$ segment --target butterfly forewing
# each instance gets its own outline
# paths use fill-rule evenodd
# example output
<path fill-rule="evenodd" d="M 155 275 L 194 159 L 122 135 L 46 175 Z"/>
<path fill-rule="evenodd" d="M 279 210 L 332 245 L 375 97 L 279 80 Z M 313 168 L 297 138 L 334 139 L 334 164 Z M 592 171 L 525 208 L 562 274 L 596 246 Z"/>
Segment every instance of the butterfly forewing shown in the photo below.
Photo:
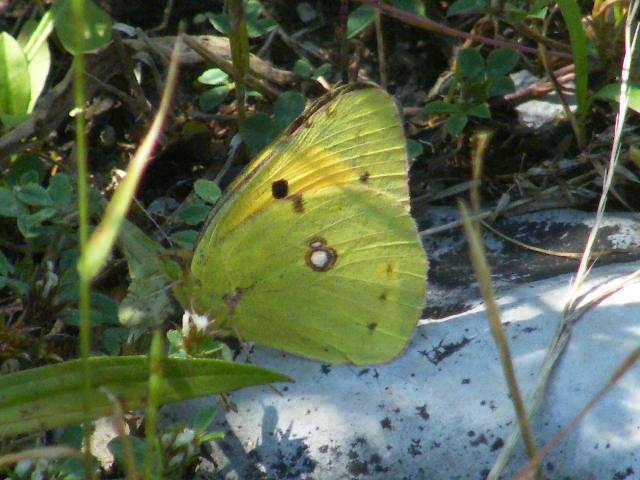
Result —
<path fill-rule="evenodd" d="M 378 191 L 384 192 L 401 201 L 408 201 L 407 174 L 407 157 L 402 127 L 395 104 L 385 91 L 375 88 L 365 88 L 337 94 L 331 101 L 323 104 L 311 114 L 303 117 L 292 131 L 281 137 L 252 163 L 234 185 L 237 195 L 232 196 L 233 200 L 220 208 L 218 216 L 208 234 L 222 239 L 248 217 L 269 206 L 274 199 L 274 184 L 281 185 L 283 196 L 294 196 L 309 190 L 318 190 L 327 186 L 361 184 Z"/>

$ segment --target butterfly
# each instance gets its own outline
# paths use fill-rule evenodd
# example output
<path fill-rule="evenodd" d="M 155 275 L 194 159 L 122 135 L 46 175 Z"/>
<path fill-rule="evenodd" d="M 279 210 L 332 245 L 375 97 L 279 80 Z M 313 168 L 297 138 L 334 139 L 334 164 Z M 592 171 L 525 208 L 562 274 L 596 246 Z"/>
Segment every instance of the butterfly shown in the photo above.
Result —
<path fill-rule="evenodd" d="M 315 103 L 278 138 L 247 166 L 214 208 L 200 236 L 185 280 L 175 289 L 184 307 L 215 321 L 215 329 L 239 335 L 242 339 L 321 361 L 335 363 L 372 364 L 388 362 L 405 350 L 422 312 L 426 290 L 428 261 L 415 224 L 409 212 L 408 155 L 402 125 L 395 103 L 385 91 L 372 85 L 358 84 L 342 87 Z"/>

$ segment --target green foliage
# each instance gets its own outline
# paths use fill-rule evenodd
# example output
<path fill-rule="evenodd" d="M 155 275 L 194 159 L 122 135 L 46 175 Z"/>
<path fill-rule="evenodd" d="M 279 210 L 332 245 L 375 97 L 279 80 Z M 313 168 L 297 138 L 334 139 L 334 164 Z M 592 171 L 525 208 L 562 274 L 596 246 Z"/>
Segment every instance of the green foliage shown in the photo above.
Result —
<path fill-rule="evenodd" d="M 254 154 L 260 151 L 275 139 L 293 119 L 297 118 L 304 111 L 305 99 L 299 92 L 291 91 L 281 94 L 275 103 L 274 108 L 274 118 L 263 112 L 257 113 L 247 119 L 240 128 L 240 135 L 251 152 Z"/>
<path fill-rule="evenodd" d="M 12 36 L 3 31 L 0 35 L 0 111 L 4 114 L 13 116 L 26 115 L 30 99 L 30 84 L 28 67 L 28 63 L 23 51 L 19 44 Z"/>
<path fill-rule="evenodd" d="M 111 41 L 112 31 L 112 21 L 108 14 L 91 0 L 84 0 L 83 19 L 75 19 L 72 7 L 72 0 L 56 0 L 51 8 L 56 33 L 60 41 L 66 50 L 73 54 L 93 51 L 104 46 Z M 82 31 L 78 32 L 79 27 Z"/>
<path fill-rule="evenodd" d="M 50 55 L 47 40 L 52 28 L 52 23 L 49 15 L 45 14 L 39 23 L 30 20 L 25 23 L 18 35 L 17 40 L 5 32 L 0 33 L 0 119 L 5 126 L 11 128 L 27 118 L 32 112 L 36 102 L 43 90 L 50 67 Z"/>
<path fill-rule="evenodd" d="M 195 197 L 186 202 L 178 214 L 178 220 L 181 222 L 191 226 L 198 226 L 206 219 L 211 209 L 211 207 L 198 197 Z"/>
<path fill-rule="evenodd" d="M 460 50 L 457 61 L 457 67 L 452 88 L 454 101 L 434 101 L 425 106 L 425 112 L 434 115 L 448 115 L 446 126 L 451 135 L 457 135 L 462 132 L 471 117 L 484 118 L 492 118 L 488 103 L 491 97 L 502 96 L 514 92 L 514 83 L 508 75 L 517 65 L 519 58 L 518 52 L 508 49 L 497 49 L 492 51 L 485 60 L 477 49 L 471 48 Z"/>
<path fill-rule="evenodd" d="M 469 14 L 484 12 L 487 7 L 489 6 L 489 2 L 486 0 L 457 0 L 449 6 L 447 12 L 447 16 L 452 16 L 456 15 Z"/>
<path fill-rule="evenodd" d="M 596 97 L 605 100 L 619 102 L 620 92 L 620 83 L 613 83 L 604 86 L 596 93 Z M 640 83 L 635 82 L 631 82 L 628 84 L 629 92 L 629 108 L 640 114 Z"/>
<path fill-rule="evenodd" d="M 196 195 L 187 200 L 179 211 L 177 216 L 177 220 L 182 223 L 192 227 L 196 227 L 201 226 L 208 217 L 214 204 L 218 201 L 221 196 L 221 191 L 219 187 L 215 182 L 203 179 L 198 179 L 194 185 L 194 191 Z M 188 229 L 176 232 L 170 235 L 170 239 L 177 247 L 189 250 L 193 250 L 199 234 L 197 230 Z"/>
<path fill-rule="evenodd" d="M 199 459 L 201 450 L 209 447 L 209 442 L 222 440 L 225 435 L 221 432 L 209 432 L 210 427 L 220 411 L 213 406 L 199 411 L 196 419 L 194 428 L 180 427 L 174 427 L 160 436 L 162 451 L 162 474 L 164 478 L 181 478 L 185 472 L 196 466 Z M 145 439 L 135 436 L 127 436 L 126 441 L 130 444 L 136 466 L 140 471 L 144 465 L 146 453 L 148 449 Z M 123 466 L 127 464 L 125 445 L 124 439 L 117 437 L 110 441 L 107 447 L 114 456 L 117 465 Z"/>
<path fill-rule="evenodd" d="M 218 201 L 222 194 L 222 193 L 218 185 L 214 182 L 209 180 L 203 179 L 198 179 L 194 185 L 194 191 L 201 199 L 210 204 L 214 204 Z"/>
<path fill-rule="evenodd" d="M 586 34 L 582 22 L 582 16 L 579 5 L 576 0 L 558 0 L 558 5 L 566 24 L 570 38 L 575 68 L 576 96 L 577 104 L 577 112 L 579 116 L 584 116 L 588 109 L 589 104 L 588 91 L 589 72 L 588 57 L 588 43 Z"/>
<path fill-rule="evenodd" d="M 277 22 L 268 18 L 264 18 L 262 14 L 262 8 L 259 1 L 255 0 L 244 0 L 248 34 L 250 38 L 258 38 L 265 35 L 278 26 Z M 226 36 L 229 36 L 231 29 L 231 21 L 228 14 L 224 13 L 220 14 L 209 14 L 210 21 L 212 25 L 217 31 Z"/>
<path fill-rule="evenodd" d="M 174 233 L 170 235 L 170 239 L 177 247 L 182 248 L 189 250 L 194 250 L 197 240 L 199 236 L 199 231 L 195 230 L 183 230 Z"/>
<path fill-rule="evenodd" d="M 362 4 L 349 14 L 347 24 L 347 38 L 353 38 L 362 32 L 374 22 L 376 8 L 368 4 Z M 420 16 L 425 16 L 426 13 L 424 3 L 419 0 L 394 0 L 389 3 L 395 7 Z"/>
<path fill-rule="evenodd" d="M 84 0 L 84 21 L 74 21 L 71 6 L 71 0 L 56 0 L 50 9 L 37 24 L 32 20 L 26 21 L 16 40 L 6 32 L 0 33 L 0 119 L 5 126 L 11 128 L 27 119 L 32 112 L 45 84 L 51 65 L 50 55 L 47 40 L 54 27 L 58 38 L 64 47 L 71 53 L 91 51 L 104 46 L 111 40 L 111 18 L 91 0 Z M 76 25 L 82 25 L 82 46 L 77 45 Z"/>
<path fill-rule="evenodd" d="M 45 253 L 52 248 L 58 248 L 62 252 L 76 243 L 76 234 L 72 220 L 75 210 L 75 193 L 69 177 L 61 173 L 49 179 L 47 188 L 43 184 L 41 172 L 42 163 L 34 157 L 24 156 L 16 159 L 9 171 L 0 182 L 0 219 L 4 222 L 5 234 L 22 237 L 22 241 L 29 251 L 36 253 Z M 33 265 L 24 264 L 20 269 L 15 269 L 6 255 L 2 255 L 7 267 L 0 269 L 0 284 L 8 286 L 21 297 L 26 293 L 25 280 L 32 278 L 36 271 Z M 61 291 L 58 276 L 54 275 L 50 280 L 49 292 Z M 12 230 L 8 228 L 12 223 L 16 227 Z"/>
<path fill-rule="evenodd" d="M 232 360 L 232 355 L 229 349 L 225 343 L 215 339 L 211 331 L 208 318 L 201 316 L 184 312 L 182 330 L 173 329 L 168 331 L 166 336 L 169 343 L 169 356 L 177 358 L 212 358 L 226 360 Z"/>
<path fill-rule="evenodd" d="M 527 20 L 544 20 L 544 19 L 548 13 L 550 2 L 549 0 L 538 0 L 532 3 L 519 0 L 510 0 L 505 5 L 505 19 L 512 24 L 516 25 Z"/>
<path fill-rule="evenodd" d="M 3 393 L 0 403 L 0 436 L 14 435 L 80 423 L 83 419 L 83 374 L 79 359 L 0 376 L 0 389 Z M 223 393 L 253 385 L 290 380 L 287 376 L 258 367 L 218 360 L 169 358 L 163 362 L 163 374 L 160 387 L 162 404 L 208 395 Z M 112 414 L 113 404 L 106 392 L 126 403 L 128 408 L 138 408 L 145 405 L 148 389 L 146 382 L 149 375 L 149 365 L 147 356 L 128 356 L 124 357 L 93 357 L 89 359 L 93 382 L 90 388 L 92 402 L 89 417 L 94 419 Z"/>

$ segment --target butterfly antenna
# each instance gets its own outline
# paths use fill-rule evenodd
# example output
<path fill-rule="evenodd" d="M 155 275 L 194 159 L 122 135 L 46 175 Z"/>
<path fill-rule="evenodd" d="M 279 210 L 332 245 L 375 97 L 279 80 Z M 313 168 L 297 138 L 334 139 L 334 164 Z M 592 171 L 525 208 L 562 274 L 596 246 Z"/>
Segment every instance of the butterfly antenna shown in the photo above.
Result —
<path fill-rule="evenodd" d="M 174 247 L 173 242 L 160 225 L 153 217 L 144 206 L 140 203 L 138 199 L 134 197 L 133 201 L 137 204 L 144 213 L 147 218 L 151 221 L 155 228 L 159 231 L 162 236 L 168 243 L 173 249 Z"/>

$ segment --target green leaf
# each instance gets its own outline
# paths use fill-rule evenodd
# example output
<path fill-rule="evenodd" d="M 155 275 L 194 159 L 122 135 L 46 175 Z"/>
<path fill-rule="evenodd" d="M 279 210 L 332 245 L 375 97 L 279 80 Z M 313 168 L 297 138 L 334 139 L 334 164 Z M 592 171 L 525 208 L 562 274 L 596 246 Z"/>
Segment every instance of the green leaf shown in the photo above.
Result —
<path fill-rule="evenodd" d="M 516 25 L 524 21 L 528 16 L 528 11 L 523 8 L 518 7 L 509 3 L 505 4 L 505 17 L 507 21 L 511 24 Z"/>
<path fill-rule="evenodd" d="M 548 10 L 549 5 L 552 3 L 551 0 L 535 0 L 529 9 L 528 18 L 542 20 L 546 17 Z"/>
<path fill-rule="evenodd" d="M 78 449 L 81 449 L 84 438 L 84 434 L 83 429 L 80 425 L 75 425 L 62 428 L 62 432 L 58 440 L 62 444 L 71 446 Z"/>
<path fill-rule="evenodd" d="M 423 145 L 419 142 L 413 139 L 407 139 L 407 149 L 410 157 L 415 159 L 417 157 L 423 153 Z"/>
<path fill-rule="evenodd" d="M 83 369 L 80 359 L 0 376 L 0 436 L 15 435 L 83 422 Z M 274 382 L 290 381 L 290 377 L 262 368 L 219 360 L 166 358 L 163 362 L 163 374 L 160 379 L 158 399 L 164 404 L 202 396 L 224 393 L 246 387 Z M 127 356 L 123 357 L 93 357 L 88 360 L 91 374 L 89 417 L 93 419 L 111 415 L 113 408 L 112 401 L 107 394 L 112 395 L 132 409 L 144 407 L 148 393 L 149 368 L 147 356 Z"/>
<path fill-rule="evenodd" d="M 483 56 L 474 48 L 467 48 L 460 51 L 458 55 L 458 68 L 464 77 L 474 82 L 480 82 L 484 80 L 485 74 L 485 66 Z"/>
<path fill-rule="evenodd" d="M 247 19 L 247 30 L 250 38 L 258 38 L 267 34 L 279 25 L 275 20 L 268 18 L 260 18 L 262 14 L 262 7 L 259 1 L 255 0 L 247 0 L 245 3 L 245 7 Z"/>
<path fill-rule="evenodd" d="M 278 27 L 278 23 L 274 20 L 266 18 L 262 19 L 258 19 L 253 21 L 249 21 L 247 27 L 248 34 L 250 38 L 258 38 L 263 36 L 267 34 L 277 27 Z"/>
<path fill-rule="evenodd" d="M 138 227 L 130 222 L 125 221 L 118 237 L 118 245 L 126 259 L 131 280 L 129 286 L 126 297 L 121 301 L 118 310 L 118 317 L 121 324 L 127 326 L 148 325 L 160 325 L 173 315 L 175 310 L 173 301 L 168 291 L 168 285 L 170 281 L 166 276 L 164 268 L 165 260 L 163 256 L 164 250 L 159 244 Z"/>
<path fill-rule="evenodd" d="M 147 452 L 147 444 L 144 439 L 130 434 L 127 439 L 131 444 L 135 466 L 144 466 Z M 114 437 L 107 445 L 107 447 L 114 457 L 116 465 L 123 466 L 127 464 L 128 460 L 124 446 L 122 437 Z"/>
<path fill-rule="evenodd" d="M 42 207 L 53 206 L 53 201 L 48 191 L 40 185 L 36 183 L 29 183 L 23 186 L 15 186 L 13 190 L 16 197 L 17 198 L 24 203 L 31 206 Z"/>
<path fill-rule="evenodd" d="M 186 230 L 182 231 L 176 232 L 170 235 L 170 240 L 174 243 L 179 247 L 184 248 L 189 250 L 193 250 L 196 244 L 197 240 L 199 236 L 199 232 L 194 230 Z"/>
<path fill-rule="evenodd" d="M 462 132 L 468 121 L 468 117 L 463 114 L 456 114 L 449 117 L 446 123 L 446 126 L 449 132 L 452 136 L 456 136 Z"/>
<path fill-rule="evenodd" d="M 266 18 L 260 18 L 261 12 L 261 7 L 259 2 L 250 0 L 245 2 L 245 6 L 248 36 L 252 38 L 258 38 L 265 35 L 278 26 L 276 21 Z M 229 15 L 225 14 L 210 15 L 210 21 L 213 27 L 225 36 L 229 36 L 231 29 L 231 23 Z"/>
<path fill-rule="evenodd" d="M 219 186 L 214 181 L 204 179 L 200 179 L 195 182 L 194 186 L 194 190 L 199 197 L 206 202 L 210 204 L 215 204 L 219 199 L 221 195 L 221 191 Z"/>
<path fill-rule="evenodd" d="M 51 9 L 54 21 L 54 26 L 57 36 L 66 50 L 73 54 L 93 51 L 104 46 L 110 42 L 112 37 L 112 21 L 109 15 L 91 0 L 84 0 L 84 18 L 76 19 L 72 5 L 72 0 L 56 0 Z M 77 29 L 83 29 L 79 36 Z"/>
<path fill-rule="evenodd" d="M 278 134 L 292 122 L 301 115 L 304 110 L 306 101 L 303 95 L 296 91 L 289 91 L 281 94 L 276 101 L 274 106 L 275 124 Z"/>
<path fill-rule="evenodd" d="M 52 208 L 45 208 L 33 214 L 29 215 L 23 215 L 19 217 L 17 222 L 18 228 L 24 237 L 28 239 L 33 239 L 39 236 L 43 233 L 42 223 L 54 217 L 58 213 Z"/>
<path fill-rule="evenodd" d="M 425 105 L 424 109 L 425 113 L 433 115 L 448 114 L 453 114 L 460 113 L 464 110 L 461 105 L 457 103 L 451 103 L 440 100 L 437 100 Z"/>
<path fill-rule="evenodd" d="M 324 63 L 319 67 L 315 70 L 311 78 L 315 80 L 316 80 L 321 77 L 323 77 L 327 79 L 330 79 L 331 73 L 333 68 L 331 63 Z"/>
<path fill-rule="evenodd" d="M 48 47 L 47 38 L 51 31 L 52 23 L 49 19 L 51 15 L 46 15 L 39 24 L 33 20 L 27 20 L 23 26 L 18 37 L 18 41 L 24 50 L 27 61 L 30 80 L 30 100 L 27 112 L 31 113 L 44 87 L 50 70 L 51 62 L 49 46 Z M 35 46 L 32 52 L 28 52 L 26 48 L 34 35 L 40 36 L 34 43 Z"/>
<path fill-rule="evenodd" d="M 118 318 L 118 304 L 109 297 L 100 293 L 95 292 L 91 294 L 91 322 L 92 326 L 119 325 Z M 62 319 L 66 325 L 80 326 L 80 318 L 78 309 L 69 309 L 66 313 L 62 315 Z"/>
<path fill-rule="evenodd" d="M 293 72 L 297 75 L 304 78 L 309 78 L 312 73 L 312 66 L 307 59 L 301 58 L 303 59 L 298 59 L 295 63 L 293 68 Z"/>
<path fill-rule="evenodd" d="M 561 12 L 569 33 L 575 68 L 576 98 L 578 115 L 586 115 L 589 104 L 588 95 L 589 69 L 588 71 L 588 40 L 582 22 L 582 14 L 579 6 L 576 0 L 558 0 L 557 4 Z"/>
<path fill-rule="evenodd" d="M 11 165 L 8 173 L 5 177 L 7 183 L 14 185 L 20 183 L 42 183 L 47 173 L 47 168 L 42 160 L 37 155 L 24 154 L 26 155 L 19 155 Z M 25 177 L 26 174 L 35 176 L 34 178 L 26 182 L 21 180 Z"/>
<path fill-rule="evenodd" d="M 105 348 L 109 355 L 118 356 L 122 351 L 122 347 L 129 336 L 130 332 L 130 328 L 118 327 L 105 328 L 101 336 L 102 341 Z"/>
<path fill-rule="evenodd" d="M 63 209 L 69 206 L 73 198 L 73 185 L 70 179 L 66 174 L 59 173 L 50 179 L 47 191 L 55 206 L 60 209 Z"/>
<path fill-rule="evenodd" d="M 220 409 L 216 406 L 209 406 L 200 409 L 197 414 L 194 423 L 195 429 L 201 432 L 207 432 L 210 426 L 216 418 L 220 413 Z"/>
<path fill-rule="evenodd" d="M 271 119 L 265 112 L 259 112 L 248 118 L 246 120 L 240 127 L 240 135 L 252 154 L 256 154 L 270 143 L 276 135 L 273 121 Z"/>
<path fill-rule="evenodd" d="M 209 112 L 215 110 L 227 97 L 230 91 L 229 85 L 221 85 L 208 90 L 199 95 L 198 101 L 200 109 L 205 112 Z"/>
<path fill-rule="evenodd" d="M 464 112 L 468 115 L 487 119 L 491 118 L 491 115 L 489 107 L 485 102 L 480 104 L 475 104 L 469 105 Z"/>
<path fill-rule="evenodd" d="M 347 37 L 352 38 L 356 36 L 369 26 L 374 21 L 375 15 L 375 9 L 373 6 L 366 4 L 361 5 L 349 14 L 347 22 Z"/>
<path fill-rule="evenodd" d="M 304 23 L 308 24 L 312 22 L 316 19 L 318 15 L 316 9 L 306 1 L 302 1 L 297 3 L 296 7 L 296 11 L 300 20 Z"/>
<path fill-rule="evenodd" d="M 510 94 L 515 92 L 515 86 L 513 81 L 509 76 L 505 76 L 494 79 L 490 83 L 489 92 L 489 96 L 502 96 Z"/>
<path fill-rule="evenodd" d="M 211 211 L 211 206 L 207 204 L 198 198 L 191 198 L 180 210 L 178 214 L 178 220 L 188 225 L 195 226 L 201 224 L 208 216 Z"/>
<path fill-rule="evenodd" d="M 4 187 L 0 187 L 0 216 L 10 217 L 14 218 L 28 213 L 28 209 L 17 200 L 14 195 L 12 191 Z"/>
<path fill-rule="evenodd" d="M 399 9 L 421 16 L 425 16 L 426 14 L 425 6 L 423 0 L 394 0 L 392 3 L 393 6 Z"/>
<path fill-rule="evenodd" d="M 2 251 L 1 249 L 0 251 L 0 275 L 5 276 L 13 272 L 14 271 L 14 267 L 13 266 L 6 257 Z"/>
<path fill-rule="evenodd" d="M 7 129 L 12 129 L 17 126 L 28 120 L 31 116 L 30 114 L 20 115 L 9 115 L 4 113 L 0 111 L 0 123 Z"/>
<path fill-rule="evenodd" d="M 200 437 L 200 443 L 203 444 L 214 442 L 219 442 L 225 439 L 225 433 L 223 432 L 211 432 L 206 434 L 205 434 Z"/>
<path fill-rule="evenodd" d="M 22 281 L 4 277 L 0 277 L 0 282 L 1 288 L 7 287 L 13 291 L 18 295 L 23 297 L 26 296 L 30 289 L 30 285 L 27 283 Z"/>
<path fill-rule="evenodd" d="M 23 51 L 19 44 L 12 36 L 3 31 L 0 35 L 0 112 L 7 115 L 16 116 L 24 115 L 28 113 L 31 91 L 28 63 Z"/>
<path fill-rule="evenodd" d="M 447 16 L 451 16 L 455 15 L 475 13 L 482 13 L 487 9 L 488 5 L 488 0 L 458 0 L 450 5 L 447 11 Z"/>
<path fill-rule="evenodd" d="M 198 78 L 198 82 L 208 85 L 218 85 L 229 81 L 229 75 L 221 69 L 215 68 L 211 68 L 202 73 Z"/>
<path fill-rule="evenodd" d="M 39 184 L 40 182 L 38 174 L 35 170 L 28 170 L 21 175 L 18 182 L 18 186 L 25 186 L 31 184 Z"/>
<path fill-rule="evenodd" d="M 519 53 L 511 49 L 501 48 L 492 51 L 487 58 L 487 77 L 490 79 L 495 79 L 506 75 L 514 69 L 518 63 L 519 59 Z"/>
<path fill-rule="evenodd" d="M 228 36 L 230 31 L 230 20 L 228 14 L 214 14 L 216 15 L 211 15 L 209 19 L 212 26 L 219 32 L 224 36 Z"/>
<path fill-rule="evenodd" d="M 620 92 L 620 83 L 612 83 L 614 84 L 609 84 L 600 89 L 595 95 L 598 98 L 619 102 Z M 629 107 L 638 113 L 640 113 L 640 83 L 634 83 L 630 82 L 628 85 L 629 89 Z M 0 209 L 2 204 L 0 199 Z"/>

